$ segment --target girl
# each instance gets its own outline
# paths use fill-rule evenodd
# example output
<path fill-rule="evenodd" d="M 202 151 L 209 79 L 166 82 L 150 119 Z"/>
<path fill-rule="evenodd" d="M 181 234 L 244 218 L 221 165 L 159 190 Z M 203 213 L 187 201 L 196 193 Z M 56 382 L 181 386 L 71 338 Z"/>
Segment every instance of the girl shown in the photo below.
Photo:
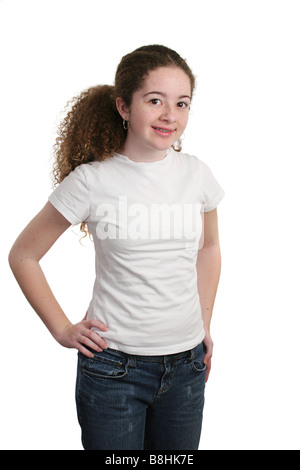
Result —
<path fill-rule="evenodd" d="M 201 431 L 205 383 L 210 373 L 213 344 L 210 334 L 210 325 L 220 272 L 220 254 L 216 208 L 224 194 L 207 165 L 194 156 L 181 153 L 180 138 L 186 127 L 196 79 L 187 64 L 175 51 L 163 46 L 155 45 L 142 47 L 123 57 L 116 71 L 115 86 L 96 86 L 85 91 L 77 97 L 61 125 L 55 147 L 56 157 L 54 174 L 57 185 L 43 208 L 18 237 L 9 254 L 10 266 L 27 299 L 54 337 L 62 346 L 78 349 L 78 370 L 76 388 L 77 410 L 84 449 L 133 450 L 198 450 Z M 38 263 L 55 241 L 72 225 L 81 224 L 81 231 L 92 234 L 96 256 L 96 276 L 92 298 L 85 318 L 77 324 L 72 324 L 56 300 Z"/>

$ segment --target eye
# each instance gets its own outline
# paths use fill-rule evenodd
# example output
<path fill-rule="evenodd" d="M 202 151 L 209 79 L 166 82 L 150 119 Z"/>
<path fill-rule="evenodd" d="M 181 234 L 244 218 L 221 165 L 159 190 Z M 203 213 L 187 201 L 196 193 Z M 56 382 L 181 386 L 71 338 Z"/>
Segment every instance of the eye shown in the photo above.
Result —
<path fill-rule="evenodd" d="M 161 100 L 157 98 L 153 98 L 155 99 L 151 99 L 150 102 L 152 104 L 156 106 L 160 104 L 161 104 Z"/>
<path fill-rule="evenodd" d="M 177 103 L 177 106 L 182 109 L 186 109 L 188 108 L 189 110 L 190 106 L 189 103 L 185 102 L 181 102 Z"/>

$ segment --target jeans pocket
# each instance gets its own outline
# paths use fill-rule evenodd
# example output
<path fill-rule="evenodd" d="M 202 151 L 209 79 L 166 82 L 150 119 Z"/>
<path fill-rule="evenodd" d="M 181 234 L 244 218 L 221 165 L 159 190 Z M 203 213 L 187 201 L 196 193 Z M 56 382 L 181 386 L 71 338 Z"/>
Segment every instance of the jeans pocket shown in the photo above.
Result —
<path fill-rule="evenodd" d="M 192 367 L 194 371 L 198 373 L 200 372 L 204 372 L 206 369 L 206 365 L 204 363 L 200 363 L 195 361 L 193 362 L 192 363 Z"/>
<path fill-rule="evenodd" d="M 107 379 L 119 379 L 125 377 L 127 373 L 127 361 L 126 357 L 119 357 L 115 355 L 108 350 L 104 350 L 104 351 L 100 353 L 96 353 L 93 358 L 88 358 L 84 355 L 81 359 L 81 368 L 83 373 L 88 376 L 92 378 Z"/>
<path fill-rule="evenodd" d="M 206 367 L 207 368 L 203 361 L 204 360 L 205 352 L 204 344 L 202 342 L 199 346 L 194 349 L 194 357 L 191 363 L 193 371 L 197 373 L 200 373 L 206 371 Z"/>

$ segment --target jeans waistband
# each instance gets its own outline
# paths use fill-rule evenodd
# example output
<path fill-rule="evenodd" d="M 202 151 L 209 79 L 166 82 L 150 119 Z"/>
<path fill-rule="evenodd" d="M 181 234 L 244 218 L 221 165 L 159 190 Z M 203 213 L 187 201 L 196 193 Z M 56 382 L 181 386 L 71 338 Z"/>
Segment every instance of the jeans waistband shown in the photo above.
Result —
<path fill-rule="evenodd" d="M 129 359 L 134 362 L 138 360 L 142 362 L 154 362 L 163 363 L 176 361 L 180 359 L 184 359 L 185 358 L 193 362 L 196 348 L 200 346 L 199 345 L 192 349 L 178 353 L 167 355 L 150 356 L 138 355 L 129 354 L 121 351 L 110 348 L 106 351 L 110 351 L 114 354 L 120 357 L 124 357 Z"/>

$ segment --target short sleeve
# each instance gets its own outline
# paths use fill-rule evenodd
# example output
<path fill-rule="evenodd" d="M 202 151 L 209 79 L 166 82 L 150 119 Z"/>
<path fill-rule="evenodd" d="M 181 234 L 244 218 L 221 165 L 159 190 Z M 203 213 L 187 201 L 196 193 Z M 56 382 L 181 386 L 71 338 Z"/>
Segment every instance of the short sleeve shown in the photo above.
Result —
<path fill-rule="evenodd" d="M 71 224 L 76 225 L 84 221 L 86 221 L 90 213 L 90 200 L 87 182 L 84 170 L 84 163 L 75 168 L 55 189 L 48 198 L 50 202 Z"/>
<path fill-rule="evenodd" d="M 213 174 L 209 167 L 203 162 L 202 161 L 203 179 L 203 194 L 204 212 L 208 212 L 214 210 L 225 196 L 225 192 L 216 179 Z"/>

